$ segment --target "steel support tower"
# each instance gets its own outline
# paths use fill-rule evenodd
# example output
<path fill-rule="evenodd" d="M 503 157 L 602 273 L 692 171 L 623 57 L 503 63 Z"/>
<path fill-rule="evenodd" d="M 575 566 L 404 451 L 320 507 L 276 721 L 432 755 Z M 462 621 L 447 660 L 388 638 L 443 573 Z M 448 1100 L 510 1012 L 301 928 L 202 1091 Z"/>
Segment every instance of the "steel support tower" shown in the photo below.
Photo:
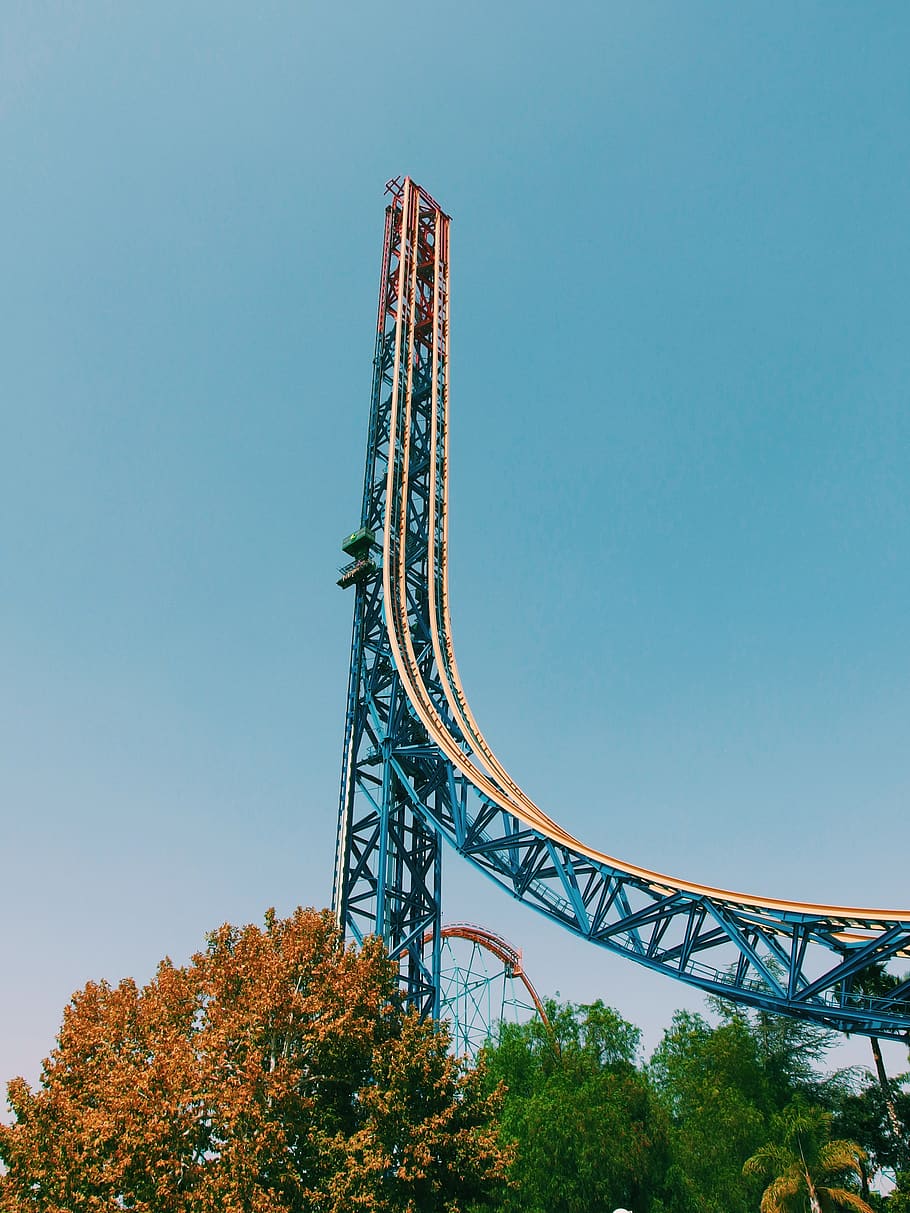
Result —
<path fill-rule="evenodd" d="M 405 570 L 406 596 L 401 608 L 409 613 L 412 630 L 423 642 L 425 664 L 430 643 L 426 588 L 431 575 L 430 500 L 434 479 L 429 447 L 434 399 L 444 390 L 446 371 L 449 218 L 428 194 L 408 180 L 389 182 L 374 361 L 371 408 L 360 527 L 342 546 L 353 559 L 342 571 L 339 585 L 356 587 L 333 901 L 343 931 L 359 943 L 368 932 L 380 935 L 399 964 L 406 999 L 424 1014 L 438 1015 L 441 929 L 441 853 L 439 832 L 418 810 L 416 786 L 423 784 L 421 763 L 434 753 L 427 731 L 414 714 L 395 666 L 384 601 L 384 580 L 373 558 L 383 550 L 377 539 L 388 529 Z M 403 475 L 408 481 L 407 505 L 402 509 L 400 488 Z M 425 800 L 434 793 L 422 785 Z"/>
<path fill-rule="evenodd" d="M 429 194 L 408 178 L 389 182 L 368 440 L 360 526 L 342 545 L 350 558 L 338 584 L 356 587 L 333 900 L 344 935 L 358 942 L 371 932 L 381 935 L 400 967 L 403 995 L 423 1014 L 439 1015 L 442 840 L 515 897 L 584 939 L 695 987 L 752 1006 L 796 1016 L 849 1032 L 906 1040 L 910 1026 L 910 978 L 899 973 L 910 964 L 910 910 L 881 910 L 790 901 L 714 888 L 627 863 L 576 839 L 543 812 L 510 777 L 483 737 L 467 703 L 452 648 L 448 593 L 448 408 L 449 218 Z"/>

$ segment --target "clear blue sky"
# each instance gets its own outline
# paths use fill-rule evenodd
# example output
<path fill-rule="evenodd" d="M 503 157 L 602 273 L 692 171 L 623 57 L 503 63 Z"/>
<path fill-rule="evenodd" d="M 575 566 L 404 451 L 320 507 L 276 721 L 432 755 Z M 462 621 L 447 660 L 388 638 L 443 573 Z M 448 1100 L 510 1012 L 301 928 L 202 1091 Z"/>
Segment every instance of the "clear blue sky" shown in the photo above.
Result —
<path fill-rule="evenodd" d="M 473 3 L 423 9 L 400 3 L 36 4 L 10 0 L 0 31 L 0 785 L 3 936 L 0 1077 L 37 1073 L 71 991 L 90 978 L 147 977 L 163 953 L 182 961 L 215 925 L 329 902 L 352 600 L 334 585 L 340 539 L 358 519 L 386 178 L 408 171 L 453 214 L 452 602 L 459 661 L 478 720 L 516 777 L 549 813 L 591 843 L 641 864 L 734 888 L 826 901 L 905 906 L 910 778 L 909 512 L 910 8 L 904 3 Z M 611 1001 L 656 1039 L 675 1006 L 700 1002 L 683 989 L 573 942 L 451 860 L 445 913 L 498 928 L 520 946 L 541 991 Z"/>

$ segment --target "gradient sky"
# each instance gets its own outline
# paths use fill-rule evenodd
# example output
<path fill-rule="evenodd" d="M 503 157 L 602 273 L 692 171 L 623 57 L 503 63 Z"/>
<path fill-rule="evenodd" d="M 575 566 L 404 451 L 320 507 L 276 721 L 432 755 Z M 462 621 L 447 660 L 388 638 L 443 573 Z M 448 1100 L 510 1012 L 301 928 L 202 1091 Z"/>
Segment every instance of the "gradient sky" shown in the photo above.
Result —
<path fill-rule="evenodd" d="M 162 954 L 182 962 L 216 925 L 330 900 L 352 598 L 334 586 L 341 538 L 358 522 L 386 179 L 407 171 L 453 214 L 451 545 L 453 618 L 460 667 L 480 725 L 515 776 L 544 809 L 589 843 L 643 865 L 726 887 L 828 902 L 906 907 L 910 782 L 909 567 L 910 8 L 904 3 L 464 3 L 52 4 L 7 0 L 0 29 L 0 786 L 3 936 L 0 1077 L 37 1074 L 70 993 L 90 978 L 149 977 Z M 701 1006 L 698 995 L 576 942 L 449 858 L 445 916 L 483 922 L 516 942 L 540 991 L 581 1000 L 602 996 L 643 1027 L 650 1048 L 677 1005 Z"/>

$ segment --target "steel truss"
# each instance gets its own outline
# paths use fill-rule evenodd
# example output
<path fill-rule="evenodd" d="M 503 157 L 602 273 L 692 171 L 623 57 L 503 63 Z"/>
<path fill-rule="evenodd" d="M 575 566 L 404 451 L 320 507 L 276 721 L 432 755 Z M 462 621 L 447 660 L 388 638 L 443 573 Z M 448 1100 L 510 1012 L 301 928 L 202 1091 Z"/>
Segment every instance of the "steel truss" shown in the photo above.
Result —
<path fill-rule="evenodd" d="M 842 1031 L 903 1039 L 910 1033 L 910 980 L 903 980 L 885 997 L 871 997 L 862 990 L 864 972 L 910 957 L 910 913 L 808 904 L 738 894 L 662 875 L 612 858 L 576 840 L 542 812 L 518 787 L 491 752 L 467 705 L 451 645 L 447 574 L 448 274 L 449 219 L 428 194 L 407 178 L 390 182 L 361 523 L 355 561 L 340 583 L 356 585 L 334 892 L 334 907 L 345 934 L 357 941 L 378 932 L 401 964 L 403 994 L 421 1013 L 439 1015 L 442 838 L 507 892 L 583 938 L 702 990 L 767 1010 L 802 1017 Z"/>

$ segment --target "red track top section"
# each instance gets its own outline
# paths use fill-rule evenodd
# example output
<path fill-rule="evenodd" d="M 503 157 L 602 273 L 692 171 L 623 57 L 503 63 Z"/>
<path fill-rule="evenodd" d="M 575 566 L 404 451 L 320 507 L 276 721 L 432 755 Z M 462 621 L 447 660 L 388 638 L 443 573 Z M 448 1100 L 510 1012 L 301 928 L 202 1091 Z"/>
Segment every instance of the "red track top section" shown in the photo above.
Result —
<path fill-rule="evenodd" d="M 496 957 L 511 975 L 521 981 L 544 1025 L 549 1029 L 549 1021 L 541 999 L 522 965 L 522 953 L 501 936 L 481 926 L 467 923 L 443 924 L 440 933 L 443 938 L 459 938 L 478 945 Z"/>

